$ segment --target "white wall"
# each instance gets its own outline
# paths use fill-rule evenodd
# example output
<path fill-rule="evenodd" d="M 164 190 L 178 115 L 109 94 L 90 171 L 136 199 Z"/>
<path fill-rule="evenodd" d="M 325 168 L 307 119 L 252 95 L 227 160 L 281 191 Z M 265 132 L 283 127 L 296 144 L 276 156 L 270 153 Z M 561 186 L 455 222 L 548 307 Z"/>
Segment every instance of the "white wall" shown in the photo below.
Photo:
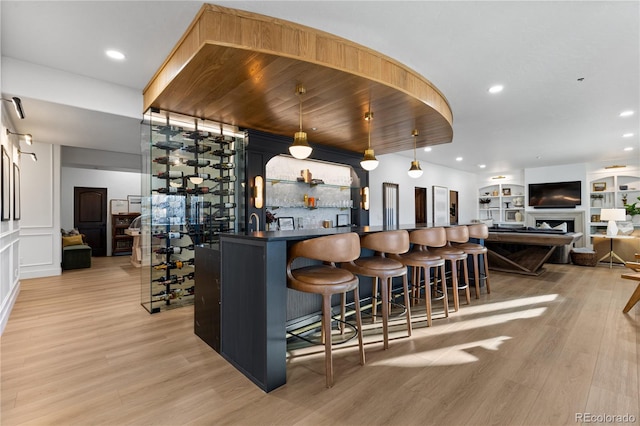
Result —
<path fill-rule="evenodd" d="M 394 154 L 376 156 L 380 162 L 378 167 L 369 174 L 370 185 L 370 224 L 374 226 L 383 224 L 382 210 L 382 184 L 386 182 L 399 184 L 400 207 L 399 212 L 400 218 L 399 223 L 403 225 L 415 224 L 415 187 L 427 188 L 427 217 L 429 224 L 432 219 L 432 185 L 441 186 L 458 192 L 459 208 L 459 224 L 469 223 L 476 218 L 477 206 L 477 176 L 474 174 L 455 170 L 428 163 L 421 162 L 421 167 L 424 172 L 420 178 L 414 179 L 409 177 L 407 172 L 411 164 L 410 158 Z"/>
<path fill-rule="evenodd" d="M 111 256 L 111 231 L 110 200 L 115 199 L 122 199 L 126 200 L 128 195 L 141 195 L 141 178 L 140 173 L 87 169 L 81 168 L 61 167 L 61 228 L 66 229 L 73 228 L 74 222 L 74 187 L 88 187 L 107 188 L 107 198 L 109 201 L 107 208 L 108 215 L 107 230 L 107 254 Z"/>
<path fill-rule="evenodd" d="M 34 162 L 27 156 L 23 157 L 21 163 L 21 188 L 22 212 L 20 224 L 20 275 L 21 279 L 60 275 L 61 271 L 60 208 L 60 146 L 35 142 L 30 147 L 22 146 L 25 150 L 36 153 L 38 161 Z"/>

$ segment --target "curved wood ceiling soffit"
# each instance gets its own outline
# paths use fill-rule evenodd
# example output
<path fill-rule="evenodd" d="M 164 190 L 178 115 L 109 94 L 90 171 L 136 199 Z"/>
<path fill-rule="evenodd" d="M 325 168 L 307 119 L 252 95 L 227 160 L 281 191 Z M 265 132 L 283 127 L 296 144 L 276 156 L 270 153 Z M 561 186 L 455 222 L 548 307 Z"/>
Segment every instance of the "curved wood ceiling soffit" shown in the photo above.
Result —
<path fill-rule="evenodd" d="M 294 23 L 265 16 L 205 3 L 183 36 L 144 90 L 144 111 L 151 107 L 233 125 L 292 137 L 299 127 L 299 102 L 295 92 L 296 84 L 301 83 L 307 88 L 303 99 L 303 125 L 311 144 L 320 144 L 357 152 L 363 152 L 367 144 L 367 125 L 363 115 L 370 109 L 373 113 L 371 144 L 377 155 L 413 149 L 411 133 L 415 127 L 421 132 L 416 144 L 420 147 L 451 142 L 453 137 L 451 109 L 445 97 L 428 80 L 402 64 L 375 51 L 336 36 Z"/>

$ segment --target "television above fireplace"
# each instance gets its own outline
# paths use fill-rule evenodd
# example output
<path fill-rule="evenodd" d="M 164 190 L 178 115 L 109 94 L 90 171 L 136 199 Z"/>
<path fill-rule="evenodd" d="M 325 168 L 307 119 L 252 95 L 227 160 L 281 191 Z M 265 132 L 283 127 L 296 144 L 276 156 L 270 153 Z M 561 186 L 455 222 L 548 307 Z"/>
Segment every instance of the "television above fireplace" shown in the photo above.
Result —
<path fill-rule="evenodd" d="M 538 183 L 529 184 L 528 188 L 529 206 L 535 208 L 574 208 L 581 203 L 581 191 L 582 185 L 581 181 L 568 181 L 566 182 Z"/>

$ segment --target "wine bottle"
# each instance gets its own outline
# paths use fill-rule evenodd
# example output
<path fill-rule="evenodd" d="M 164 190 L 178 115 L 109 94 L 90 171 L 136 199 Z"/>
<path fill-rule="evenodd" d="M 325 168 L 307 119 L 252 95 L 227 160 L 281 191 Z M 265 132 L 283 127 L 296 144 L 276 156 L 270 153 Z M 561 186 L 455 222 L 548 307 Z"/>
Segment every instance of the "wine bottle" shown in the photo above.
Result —
<path fill-rule="evenodd" d="M 174 274 L 167 277 L 165 277 L 163 276 L 152 280 L 152 282 L 157 282 L 165 284 L 168 283 L 175 281 L 178 277 Z"/>
<path fill-rule="evenodd" d="M 184 128 L 178 127 L 174 127 L 166 125 L 160 125 L 162 126 L 157 126 L 156 129 L 159 134 L 174 136 L 182 132 Z"/>
<path fill-rule="evenodd" d="M 211 179 L 211 175 L 207 173 L 196 173 L 194 174 L 193 174 L 185 176 L 185 177 L 190 178 L 202 178 L 203 180 L 207 180 Z"/>
<path fill-rule="evenodd" d="M 186 161 L 186 165 L 188 166 L 199 167 L 205 167 L 209 165 L 210 164 L 210 160 L 201 159 L 195 160 L 197 159 L 190 159 Z"/>
<path fill-rule="evenodd" d="M 183 143 L 182 142 L 174 141 L 168 140 L 170 141 L 157 141 L 154 146 L 160 149 L 173 150 L 179 149 L 183 147 Z"/>
<path fill-rule="evenodd" d="M 234 195 L 235 193 L 236 192 L 232 189 L 220 189 L 218 190 L 213 191 L 214 196 L 215 195 L 224 196 Z"/>
<path fill-rule="evenodd" d="M 160 179 L 173 179 L 182 178 L 183 176 L 183 171 L 172 170 L 170 171 L 166 172 L 158 172 L 157 177 Z"/>
<path fill-rule="evenodd" d="M 231 215 L 226 215 L 224 216 L 219 216 L 213 217 L 213 219 L 214 221 L 225 222 L 235 221 L 235 216 Z"/>
<path fill-rule="evenodd" d="M 214 169 L 225 170 L 235 169 L 235 164 L 230 162 L 226 162 L 228 163 L 216 163 L 211 165 Z"/>
<path fill-rule="evenodd" d="M 162 247 L 153 251 L 156 253 L 159 254 L 179 254 L 183 252 L 183 250 L 191 250 L 195 249 L 193 244 L 190 245 L 186 246 L 176 246 Z"/>
<path fill-rule="evenodd" d="M 165 156 L 161 157 L 157 157 L 152 161 L 158 163 L 156 164 L 161 164 L 166 165 L 164 164 L 176 165 L 180 164 L 180 158 L 178 157 Z"/>
<path fill-rule="evenodd" d="M 170 187 L 168 188 L 159 188 L 155 190 L 157 192 L 161 194 L 180 194 L 185 193 L 185 188 L 179 187 L 180 188 L 174 187 Z"/>
<path fill-rule="evenodd" d="M 192 145 L 184 147 L 183 148 L 184 151 L 191 153 L 196 153 L 196 152 L 200 154 L 210 151 L 212 149 L 211 146 L 196 144 L 198 145 Z"/>
<path fill-rule="evenodd" d="M 152 235 L 154 238 L 165 239 L 178 239 L 182 237 L 181 232 L 172 231 L 171 232 L 154 234 Z"/>
<path fill-rule="evenodd" d="M 214 142 L 221 145 L 228 145 L 236 141 L 234 137 L 219 135 L 215 137 Z"/>
<path fill-rule="evenodd" d="M 211 202 L 209 201 L 203 201 L 193 202 L 193 198 L 192 201 L 192 202 L 186 205 L 186 209 L 190 209 L 193 207 L 198 207 L 202 209 L 211 207 Z"/>
<path fill-rule="evenodd" d="M 190 131 L 186 132 L 184 136 L 190 139 L 195 140 L 200 140 L 205 139 L 211 136 L 210 132 L 209 132 L 194 130 L 195 131 Z"/>
<path fill-rule="evenodd" d="M 235 176 L 218 176 L 213 178 L 213 181 L 223 183 L 235 182 L 237 179 L 237 177 Z"/>
<path fill-rule="evenodd" d="M 228 149 L 224 148 L 226 149 L 218 149 L 213 151 L 212 154 L 216 156 L 225 157 L 227 157 L 232 156 L 236 154 L 236 151 L 232 149 Z"/>
<path fill-rule="evenodd" d="M 236 203 L 224 202 L 222 203 L 218 203 L 213 205 L 213 208 L 218 209 L 228 208 L 232 208 L 236 207 Z"/>
<path fill-rule="evenodd" d="M 210 192 L 210 188 L 208 187 L 197 187 L 195 188 L 187 188 L 186 191 L 187 193 L 192 194 L 206 194 Z"/>

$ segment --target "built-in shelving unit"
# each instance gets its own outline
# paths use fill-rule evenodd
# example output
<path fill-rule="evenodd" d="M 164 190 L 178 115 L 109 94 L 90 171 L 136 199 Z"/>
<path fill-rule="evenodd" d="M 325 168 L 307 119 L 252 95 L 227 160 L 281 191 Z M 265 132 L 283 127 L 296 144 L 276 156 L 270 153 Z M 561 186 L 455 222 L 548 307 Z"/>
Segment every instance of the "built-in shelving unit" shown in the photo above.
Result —
<path fill-rule="evenodd" d="M 609 172 L 594 174 L 590 175 L 589 189 L 589 229 L 591 235 L 599 235 L 606 234 L 607 222 L 600 221 L 600 214 L 602 209 L 610 209 L 615 208 L 620 209 L 625 208 L 625 204 L 632 204 L 639 201 L 640 191 L 640 176 L 624 171 L 617 172 Z M 636 219 L 634 223 L 632 218 L 628 218 L 632 221 L 634 228 L 640 228 L 640 223 Z"/>
<path fill-rule="evenodd" d="M 524 212 L 525 208 L 524 203 L 524 186 L 512 183 L 504 184 L 501 183 L 482 187 L 479 190 L 478 206 L 479 204 L 478 216 L 480 220 L 493 220 L 493 224 L 524 225 Z"/>

